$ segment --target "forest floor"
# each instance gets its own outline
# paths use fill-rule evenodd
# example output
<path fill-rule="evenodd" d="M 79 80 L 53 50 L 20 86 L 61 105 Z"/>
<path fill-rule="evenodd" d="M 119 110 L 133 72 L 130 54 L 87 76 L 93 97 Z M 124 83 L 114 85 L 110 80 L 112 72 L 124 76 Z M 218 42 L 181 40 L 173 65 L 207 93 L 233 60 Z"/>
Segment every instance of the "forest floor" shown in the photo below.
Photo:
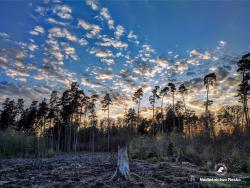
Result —
<path fill-rule="evenodd" d="M 233 183 L 217 183 L 209 184 L 204 182 L 200 182 L 198 178 L 213 177 L 217 176 L 213 173 L 205 170 L 189 163 L 182 164 L 170 162 L 163 162 L 140 160 L 130 160 L 130 164 L 131 178 L 129 182 L 121 178 L 110 180 L 116 168 L 116 158 L 107 153 L 78 153 L 76 154 L 64 154 L 52 157 L 53 158 L 31 159 L 12 159 L 0 160 L 0 187 L 79 187 L 83 188 L 94 187 L 146 187 L 150 188 L 159 187 L 221 187 L 227 186 L 228 187 L 250 187 L 249 183 L 249 179 L 245 181 Z M 230 178 L 237 177 L 231 174 Z"/>

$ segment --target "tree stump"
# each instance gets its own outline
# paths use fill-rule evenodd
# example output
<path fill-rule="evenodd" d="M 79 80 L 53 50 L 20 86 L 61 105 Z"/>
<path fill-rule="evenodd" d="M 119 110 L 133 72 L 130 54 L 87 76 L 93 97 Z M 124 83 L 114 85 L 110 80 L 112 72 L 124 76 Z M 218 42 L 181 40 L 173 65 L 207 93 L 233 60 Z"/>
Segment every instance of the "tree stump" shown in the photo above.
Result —
<path fill-rule="evenodd" d="M 117 168 L 114 174 L 111 179 L 111 180 L 115 178 L 116 177 L 121 177 L 125 179 L 125 180 L 129 180 L 130 177 L 129 162 L 127 150 L 127 147 L 123 146 L 125 147 L 119 147 L 118 145 L 118 149 L 117 164 Z"/>

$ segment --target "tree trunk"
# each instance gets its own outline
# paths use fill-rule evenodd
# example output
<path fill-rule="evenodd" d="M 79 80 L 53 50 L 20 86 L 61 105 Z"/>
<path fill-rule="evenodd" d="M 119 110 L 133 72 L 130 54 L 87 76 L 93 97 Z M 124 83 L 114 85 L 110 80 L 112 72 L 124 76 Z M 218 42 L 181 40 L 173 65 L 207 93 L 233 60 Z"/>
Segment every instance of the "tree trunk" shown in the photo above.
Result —
<path fill-rule="evenodd" d="M 57 130 L 58 128 L 57 132 L 58 131 L 57 135 L 58 133 L 57 137 L 58 141 L 57 139 L 57 152 L 61 151 L 60 150 L 61 140 L 61 123 L 58 123 L 58 125 Z"/>
<path fill-rule="evenodd" d="M 117 176 L 119 176 L 125 179 L 125 180 L 129 180 L 130 177 L 129 162 L 127 150 L 127 147 L 126 146 L 122 147 L 118 146 L 118 150 L 117 163 L 117 168 L 114 174 L 111 179 L 112 179 Z"/>
<path fill-rule="evenodd" d="M 95 151 L 95 131 L 94 120 L 92 117 L 91 121 L 92 129 L 93 133 L 92 131 L 92 143 L 91 150 L 93 154 Z"/>
<path fill-rule="evenodd" d="M 108 153 L 110 150 L 110 125 L 109 112 L 109 104 L 108 106 Z"/>
<path fill-rule="evenodd" d="M 108 153 L 110 149 L 110 128 L 108 126 Z"/>
<path fill-rule="evenodd" d="M 52 132 L 51 135 L 51 148 L 54 149 L 54 119 L 51 119 L 50 125 L 50 129 L 52 129 L 51 132 Z"/>
<path fill-rule="evenodd" d="M 94 131 L 93 129 L 92 138 L 92 151 L 94 154 L 95 150 L 95 136 Z"/>
<path fill-rule="evenodd" d="M 205 116 L 205 120 L 206 132 L 208 132 L 209 126 L 209 121 L 208 117 L 209 119 L 208 115 L 209 117 L 208 110 L 208 106 L 209 100 L 208 96 L 209 90 L 209 85 L 206 86 L 207 92 L 206 96 L 207 94 L 206 105 Z"/>
<path fill-rule="evenodd" d="M 175 100 L 174 91 L 172 95 L 173 99 L 173 128 L 176 132 L 177 131 L 175 119 L 176 119 L 175 112 Z"/>
<path fill-rule="evenodd" d="M 153 104 L 153 122 L 154 120 L 154 102 Z"/>
<path fill-rule="evenodd" d="M 161 132 L 163 133 L 164 124 L 164 120 L 163 109 L 164 95 L 162 96 L 161 107 Z"/>
<path fill-rule="evenodd" d="M 247 101 L 247 97 L 245 93 L 244 96 L 244 111 L 245 115 L 244 113 L 246 124 L 246 128 L 250 127 L 248 125 L 249 122 L 248 117 L 248 110 Z"/>
<path fill-rule="evenodd" d="M 184 95 L 182 95 L 184 107 L 185 113 L 186 111 L 186 105 Z"/>
<path fill-rule="evenodd" d="M 137 119 L 137 123 L 136 127 L 137 129 L 139 125 L 140 111 L 140 98 L 138 102 L 138 106 Z"/>

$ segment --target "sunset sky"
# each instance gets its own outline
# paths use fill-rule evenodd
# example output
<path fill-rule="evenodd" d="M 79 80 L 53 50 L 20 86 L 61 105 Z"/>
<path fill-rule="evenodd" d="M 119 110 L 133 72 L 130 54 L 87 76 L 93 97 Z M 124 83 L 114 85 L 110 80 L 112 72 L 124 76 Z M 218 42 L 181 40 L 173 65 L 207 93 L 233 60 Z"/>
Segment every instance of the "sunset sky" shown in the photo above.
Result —
<path fill-rule="evenodd" d="M 134 91 L 139 87 L 143 87 L 145 93 L 142 106 L 145 115 L 150 113 L 148 98 L 152 89 L 156 84 L 162 87 L 173 81 L 177 86 L 184 82 L 190 93 L 186 96 L 188 107 L 201 112 L 205 98 L 205 89 L 203 85 L 203 76 L 214 71 L 218 79 L 216 87 L 212 89 L 210 96 L 214 103 L 210 108 L 215 109 L 223 103 L 232 104 L 238 101 L 235 97 L 240 75 L 235 74 L 237 68 L 235 62 L 245 53 L 250 52 L 250 10 L 250 1 L 223 1 L 219 2 L 213 1 L 202 2 L 194 1 L 127 1 L 109 1 L 81 0 L 75 1 L 45 0 L 43 1 L 0 1 L 0 100 L 3 101 L 7 97 L 16 99 L 23 98 L 28 101 L 48 98 L 52 90 L 62 91 L 69 87 L 70 81 L 77 81 L 86 94 L 98 93 L 102 96 L 109 91 L 114 100 L 114 104 L 111 111 L 113 117 L 124 114 L 124 110 L 135 105 L 131 99 Z M 168 97 L 165 104 L 171 102 Z"/>

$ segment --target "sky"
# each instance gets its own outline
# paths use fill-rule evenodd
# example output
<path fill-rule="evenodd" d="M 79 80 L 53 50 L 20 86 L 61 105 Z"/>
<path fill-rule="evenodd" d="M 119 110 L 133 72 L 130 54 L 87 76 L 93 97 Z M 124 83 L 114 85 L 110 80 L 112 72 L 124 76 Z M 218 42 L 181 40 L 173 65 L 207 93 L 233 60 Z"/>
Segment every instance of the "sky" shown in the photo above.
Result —
<path fill-rule="evenodd" d="M 216 109 L 223 104 L 237 104 L 236 92 L 240 77 L 236 72 L 237 68 L 236 63 L 241 56 L 250 51 L 249 23 L 250 15 L 250 1 L 165 1 L 133 0 L 127 1 L 123 0 L 111 1 L 84 0 L 70 1 L 53 0 L 35 1 L 0 1 L 0 102 L 7 97 L 16 99 L 23 98 L 27 101 L 38 100 L 49 97 L 52 90 L 57 90 L 61 92 L 68 88 L 72 81 L 77 81 L 86 94 L 99 93 L 101 98 L 106 92 L 110 93 L 113 99 L 113 105 L 111 111 L 112 116 L 122 115 L 130 107 L 135 107 L 132 97 L 134 91 L 141 86 L 144 90 L 144 95 L 142 103 L 142 113 L 146 116 L 151 114 L 148 98 L 152 89 L 158 84 L 161 88 L 171 82 L 175 83 L 177 87 L 184 82 L 189 91 L 186 97 L 188 107 L 199 112 L 204 111 L 205 89 L 202 78 L 208 73 L 215 72 L 217 76 L 217 85 L 210 91 L 210 96 L 214 103 L 211 108 Z M 170 95 L 165 100 L 165 106 L 171 101 Z M 181 100 L 178 94 L 176 100 Z"/>

